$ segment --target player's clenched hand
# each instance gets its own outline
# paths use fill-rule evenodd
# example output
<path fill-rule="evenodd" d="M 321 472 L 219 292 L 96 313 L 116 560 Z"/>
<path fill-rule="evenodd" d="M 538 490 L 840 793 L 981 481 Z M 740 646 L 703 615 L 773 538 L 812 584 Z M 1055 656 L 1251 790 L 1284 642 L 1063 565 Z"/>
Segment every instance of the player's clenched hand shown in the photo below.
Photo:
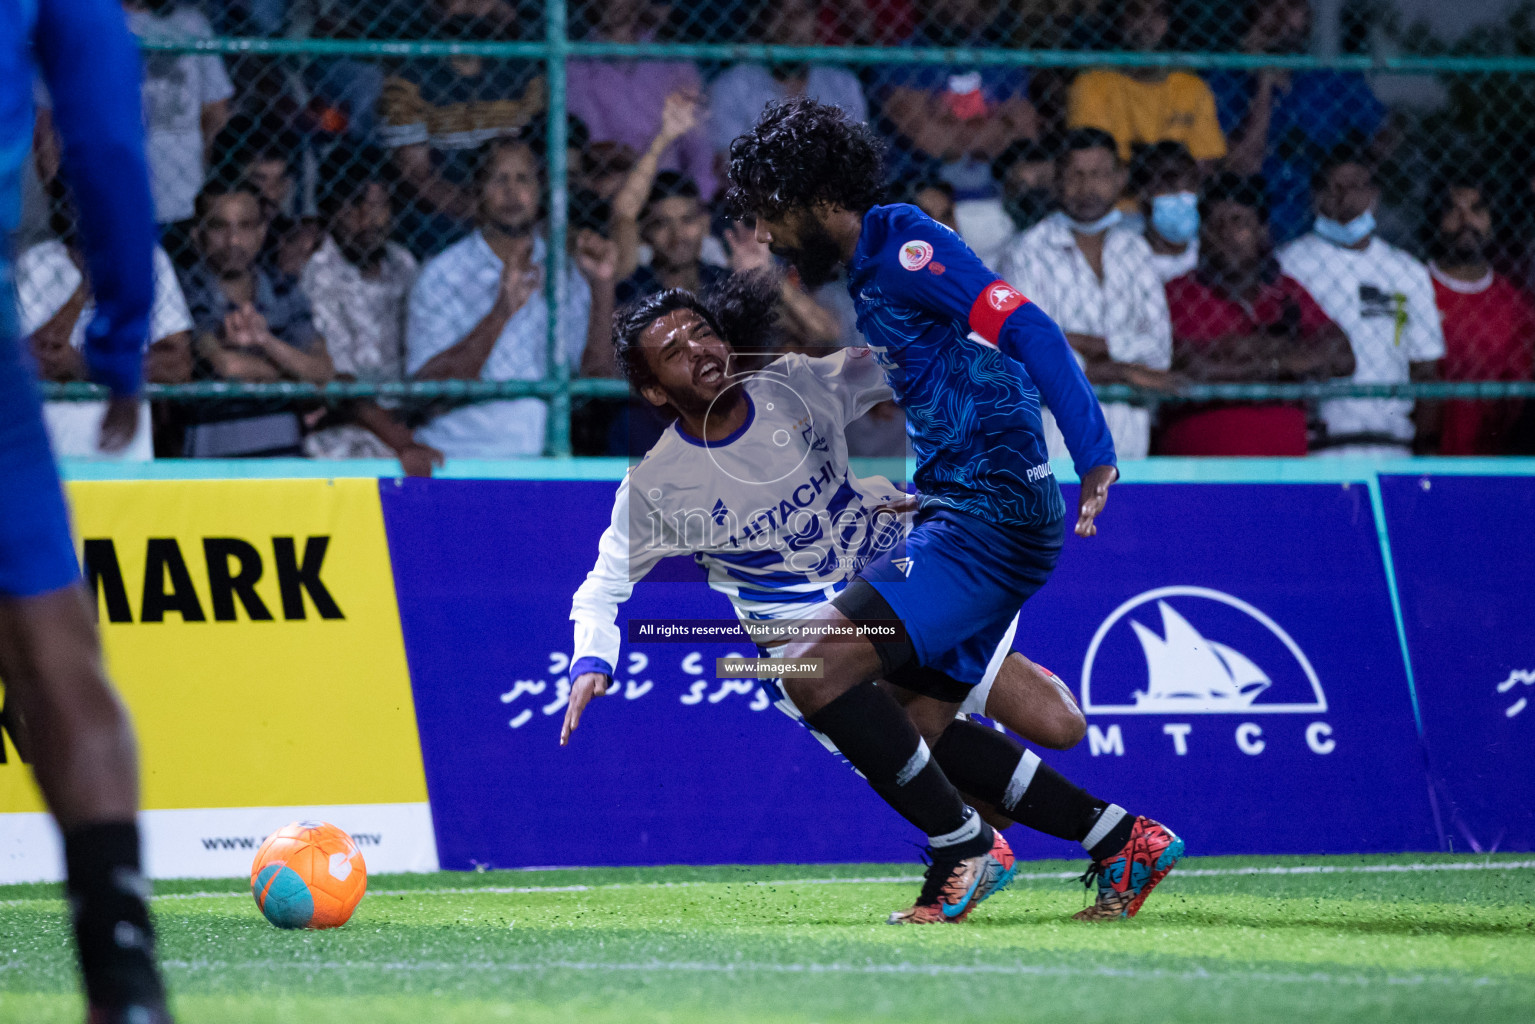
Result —
<path fill-rule="evenodd" d="M 1102 512 L 1106 502 L 1108 488 L 1118 477 L 1117 467 L 1108 465 L 1093 467 L 1082 479 L 1079 506 L 1079 518 L 1075 528 L 1076 534 L 1083 537 L 1095 536 L 1097 530 L 1095 519 Z"/>
<path fill-rule="evenodd" d="M 612 683 L 611 678 L 602 673 L 588 672 L 579 676 L 572 682 L 564 721 L 560 738 L 560 745 L 567 745 L 570 735 L 577 727 L 584 708 L 594 696 L 600 696 L 607 693 Z"/>

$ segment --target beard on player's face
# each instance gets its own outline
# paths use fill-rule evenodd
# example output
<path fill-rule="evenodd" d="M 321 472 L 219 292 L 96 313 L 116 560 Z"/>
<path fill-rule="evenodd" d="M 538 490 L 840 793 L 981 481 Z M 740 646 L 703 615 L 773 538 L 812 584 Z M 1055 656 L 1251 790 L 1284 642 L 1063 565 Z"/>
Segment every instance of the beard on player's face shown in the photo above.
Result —
<path fill-rule="evenodd" d="M 665 403 L 687 419 L 701 419 L 707 414 L 722 415 L 732 410 L 741 397 L 740 389 L 732 389 L 731 368 L 735 353 L 695 311 L 680 308 L 658 319 L 642 334 L 641 345 L 654 382 L 652 386 Z"/>
<path fill-rule="evenodd" d="M 841 247 L 825 226 L 810 213 L 802 213 L 794 225 L 797 241 L 792 244 L 775 239 L 769 246 L 771 253 L 791 263 L 807 288 L 816 288 L 835 280 L 843 259 Z"/>

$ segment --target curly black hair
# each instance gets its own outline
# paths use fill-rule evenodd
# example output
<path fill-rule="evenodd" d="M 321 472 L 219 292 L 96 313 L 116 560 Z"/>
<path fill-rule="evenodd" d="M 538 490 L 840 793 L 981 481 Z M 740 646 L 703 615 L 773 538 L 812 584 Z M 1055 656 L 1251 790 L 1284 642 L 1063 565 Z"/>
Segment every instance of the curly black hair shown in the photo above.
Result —
<path fill-rule="evenodd" d="M 750 131 L 731 142 L 727 206 L 734 216 L 763 216 L 777 221 L 790 211 L 827 203 L 861 215 L 881 200 L 884 187 L 883 146 L 868 125 L 853 121 L 839 108 L 800 96 L 770 104 Z"/>
<path fill-rule="evenodd" d="M 748 274 L 733 274 L 702 296 L 680 288 L 667 289 L 636 300 L 615 313 L 612 338 L 618 364 L 633 389 L 638 390 L 657 382 L 643 353 L 639 342 L 646 330 L 658 319 L 678 310 L 686 309 L 696 313 L 732 350 L 748 352 L 769 348 L 775 336 L 779 279 L 772 271 Z"/>

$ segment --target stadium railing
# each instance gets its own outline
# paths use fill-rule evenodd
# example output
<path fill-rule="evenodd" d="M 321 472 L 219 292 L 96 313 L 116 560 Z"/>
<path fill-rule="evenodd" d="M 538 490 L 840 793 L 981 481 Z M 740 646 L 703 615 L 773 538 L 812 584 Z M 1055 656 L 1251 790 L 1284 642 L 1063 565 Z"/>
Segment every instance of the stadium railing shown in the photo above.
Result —
<path fill-rule="evenodd" d="M 312 213 L 317 159 L 338 142 L 365 134 L 375 110 L 351 109 L 322 80 L 342 62 L 382 78 L 386 67 L 433 58 L 542 63 L 546 103 L 547 239 L 550 252 L 564 262 L 571 232 L 567 120 L 571 62 L 579 60 L 687 60 L 709 73 L 736 62 L 844 67 L 863 77 L 866 95 L 892 70 L 1006 69 L 1036 76 L 1028 91 L 1045 126 L 1064 127 L 1069 76 L 1090 69 L 1369 76 L 1366 91 L 1389 85 L 1375 139 L 1359 139 L 1378 150 L 1384 233 L 1421 250 L 1434 231 L 1425 210 L 1445 173 L 1474 164 L 1496 218 L 1489 243 L 1505 257 L 1497 266 L 1523 268 L 1522 247 L 1535 232 L 1535 181 L 1524 128 L 1535 109 L 1535 30 L 1527 10 L 1447 45 L 1395 20 L 1387 9 L 1314 27 L 1302 47 L 1253 42 L 1263 8 L 1296 6 L 1223 0 L 1175 0 L 1167 5 L 1053 2 L 989 5 L 960 0 L 915 4 L 876 0 L 813 4 L 819 40 L 814 46 L 760 42 L 775 5 L 751 0 L 709 0 L 688 4 L 535 0 L 484 5 L 506 16 L 490 31 L 484 21 L 455 33 L 482 38 L 432 38 L 431 4 L 370 0 L 349 4 L 315 0 L 310 4 L 254 3 L 209 6 L 214 21 L 166 35 L 143 34 L 140 43 L 148 61 L 192 55 L 220 58 L 238 84 L 236 103 L 254 132 L 279 123 L 301 136 L 298 212 Z M 574 376 L 560 345 L 565 274 L 545 274 L 547 374 L 542 380 L 476 381 L 367 380 L 313 384 L 204 381 L 147 387 L 147 397 L 168 402 L 210 402 L 239 398 L 475 400 L 532 396 L 548 402 L 547 454 L 570 454 L 572 398 L 617 398 L 628 393 L 622 381 Z M 1193 383 L 1173 392 L 1110 383 L 1097 388 L 1102 399 L 1148 405 L 1189 402 L 1317 401 L 1339 397 L 1482 400 L 1535 398 L 1535 381 L 1475 378 L 1455 381 Z M 1160 7 L 1167 20 L 1152 49 L 1130 49 L 1125 40 L 1147 27 L 1134 14 Z M 604 19 L 638 9 L 639 42 L 603 39 Z M 1321 99 L 1327 119 L 1344 120 L 1357 96 L 1340 87 Z M 91 384 L 46 383 L 49 399 L 74 400 L 101 397 Z M 977 27 L 967 35 L 937 31 L 969 20 Z M 151 9 L 168 15 L 175 4 L 156 4 Z M 1320 152 L 1311 152 L 1300 163 L 1316 165 Z M 884 118 L 871 102 L 871 119 Z"/>

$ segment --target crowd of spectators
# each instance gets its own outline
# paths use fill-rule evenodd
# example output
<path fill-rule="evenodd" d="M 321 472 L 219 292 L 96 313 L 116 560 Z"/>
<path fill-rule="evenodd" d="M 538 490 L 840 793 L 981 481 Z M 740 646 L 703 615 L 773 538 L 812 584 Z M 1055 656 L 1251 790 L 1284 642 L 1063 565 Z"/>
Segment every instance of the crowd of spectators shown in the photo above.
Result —
<path fill-rule="evenodd" d="M 548 85 L 541 62 L 460 55 L 318 59 L 294 76 L 212 55 L 147 51 L 143 92 L 153 196 L 162 236 L 146 372 L 150 381 L 540 380 L 550 373 L 545 275 L 563 266 L 560 352 L 572 375 L 617 378 L 608 331 L 614 309 L 666 287 L 701 289 L 774 263 L 749 224 L 725 220 L 717 204 L 730 144 L 771 101 L 805 94 L 873 124 L 888 140 L 891 201 L 911 202 L 961 235 L 984 260 L 1061 324 L 1089 379 L 1171 396 L 1190 383 L 1317 381 L 1530 380 L 1535 359 L 1535 304 L 1525 291 L 1534 263 L 1505 246 L 1510 188 L 1478 175 L 1474 161 L 1450 161 L 1426 191 L 1421 237 L 1380 238 L 1378 169 L 1402 143 L 1364 75 L 1328 70 L 1191 71 L 1117 64 L 1066 76 L 1009 65 L 949 63 L 854 65 L 792 61 L 705 66 L 674 59 L 577 59 L 568 66 L 569 259 L 551 261 L 545 236 Z M 469 403 L 235 401 L 145 405 L 139 442 L 121 457 L 395 457 L 414 475 L 453 459 L 540 455 L 547 443 L 548 403 L 536 397 Z M 1107 404 L 1119 455 L 1486 454 L 1535 449 L 1535 402 L 1352 399 L 1307 403 Z M 787 46 L 852 43 L 959 50 L 1030 39 L 1020 6 L 973 0 L 712 0 L 702 5 L 735 39 Z M 79 346 L 92 309 L 42 93 L 15 282 L 39 374 L 57 382 L 83 377 Z M 540 4 L 510 0 L 365 0 L 315 24 L 321 35 L 513 41 L 541 33 Z M 130 26 L 139 36 L 188 40 L 230 31 L 276 31 L 290 15 L 283 0 L 249 0 L 204 11 L 195 0 L 124 0 Z M 1171 0 L 1103 0 L 1066 26 L 1063 44 L 1151 54 L 1179 45 Z M 787 273 L 781 286 L 778 349 L 816 353 L 860 342 L 850 299 L 840 281 L 809 291 Z M 668 422 L 650 403 L 593 398 L 576 404 L 572 432 L 578 453 L 628 455 L 645 451 Z M 619 44 L 688 37 L 673 6 L 650 0 L 610 0 L 576 9 L 576 37 Z M 1232 39 L 1247 54 L 1288 55 L 1310 47 L 1310 0 L 1251 0 Z M 92 403 L 51 402 L 46 413 L 56 447 L 65 455 L 94 456 Z M 853 455 L 901 455 L 906 444 L 899 410 L 886 404 L 849 430 Z"/>

